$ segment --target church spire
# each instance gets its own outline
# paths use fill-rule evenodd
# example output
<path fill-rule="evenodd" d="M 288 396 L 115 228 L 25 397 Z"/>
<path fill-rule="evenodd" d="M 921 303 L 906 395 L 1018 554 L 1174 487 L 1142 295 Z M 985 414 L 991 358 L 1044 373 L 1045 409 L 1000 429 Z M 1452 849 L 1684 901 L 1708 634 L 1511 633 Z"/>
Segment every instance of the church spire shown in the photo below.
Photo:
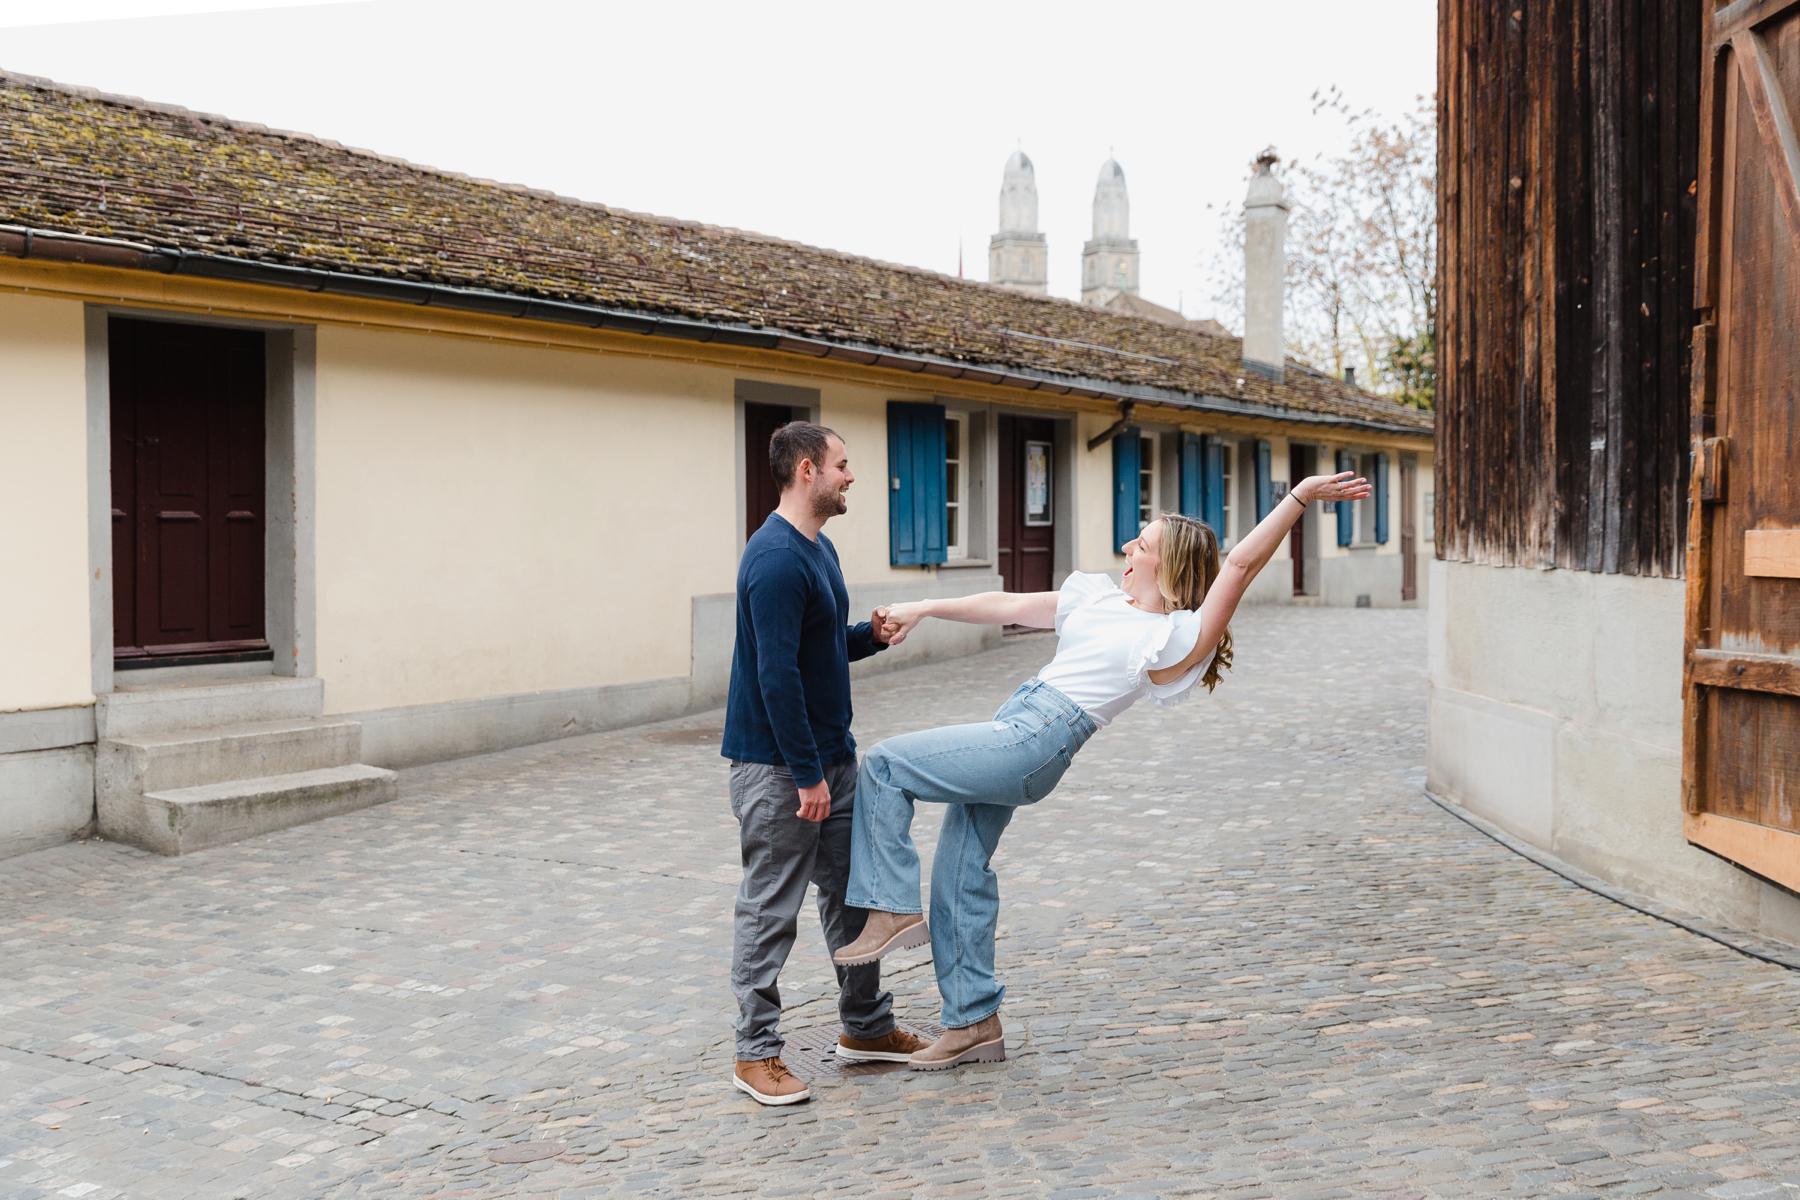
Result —
<path fill-rule="evenodd" d="M 1009 158 L 1005 167 L 999 202 L 999 230 L 990 241 L 989 282 L 1040 295 L 1047 294 L 1047 245 L 1044 235 L 1037 230 L 1038 206 L 1034 167 L 1021 148 Z"/>
<path fill-rule="evenodd" d="M 1138 244 L 1129 237 L 1129 202 L 1123 170 L 1111 156 L 1100 168 L 1093 203 L 1093 237 L 1084 247 L 1082 265 L 1082 302 L 1102 306 L 1121 293 L 1138 294 Z"/>

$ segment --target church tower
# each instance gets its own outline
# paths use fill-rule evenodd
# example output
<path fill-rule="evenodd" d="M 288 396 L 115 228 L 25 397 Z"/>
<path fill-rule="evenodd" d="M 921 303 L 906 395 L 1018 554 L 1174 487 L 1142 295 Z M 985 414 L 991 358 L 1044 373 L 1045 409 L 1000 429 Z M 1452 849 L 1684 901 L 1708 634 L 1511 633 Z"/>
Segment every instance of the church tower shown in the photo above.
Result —
<path fill-rule="evenodd" d="M 1038 204 L 1034 170 L 1031 160 L 1019 149 L 1006 163 L 999 205 L 1000 217 L 999 230 L 990 241 L 989 281 L 1017 290 L 1040 295 L 1047 295 L 1047 246 L 1044 234 L 1037 230 Z"/>
<path fill-rule="evenodd" d="M 1129 237 L 1129 203 L 1123 171 L 1110 156 L 1099 172 L 1093 205 L 1093 238 L 1084 246 L 1082 262 L 1082 302 L 1102 307 L 1121 293 L 1137 295 L 1139 283 L 1138 249 L 1136 242 Z"/>

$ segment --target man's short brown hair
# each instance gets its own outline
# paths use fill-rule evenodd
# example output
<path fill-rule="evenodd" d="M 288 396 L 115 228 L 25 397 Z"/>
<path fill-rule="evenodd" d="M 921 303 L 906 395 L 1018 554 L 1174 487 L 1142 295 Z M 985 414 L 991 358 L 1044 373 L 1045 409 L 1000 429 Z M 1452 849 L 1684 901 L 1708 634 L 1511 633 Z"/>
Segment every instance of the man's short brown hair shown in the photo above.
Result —
<path fill-rule="evenodd" d="M 799 462 L 804 458 L 812 461 L 816 469 L 824 469 L 824 460 L 829 451 L 828 438 L 838 436 L 834 431 L 826 427 L 806 421 L 793 421 L 778 428 L 772 436 L 769 447 L 769 459 L 772 476 L 779 487 L 785 489 L 792 484 Z"/>

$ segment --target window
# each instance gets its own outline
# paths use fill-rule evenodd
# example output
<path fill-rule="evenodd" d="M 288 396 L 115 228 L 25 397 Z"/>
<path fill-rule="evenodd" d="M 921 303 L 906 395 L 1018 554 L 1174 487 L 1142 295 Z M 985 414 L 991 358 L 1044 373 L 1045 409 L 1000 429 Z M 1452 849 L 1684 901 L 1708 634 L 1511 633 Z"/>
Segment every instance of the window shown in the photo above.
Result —
<path fill-rule="evenodd" d="M 1233 487 L 1235 448 L 1230 442 L 1221 439 L 1221 470 L 1220 483 L 1222 502 L 1220 527 L 1214 531 L 1222 546 L 1227 545 L 1231 542 L 1231 536 L 1233 513 Z"/>
<path fill-rule="evenodd" d="M 1157 434 L 1141 434 L 1139 465 L 1138 500 L 1138 529 L 1142 528 L 1156 518 L 1158 510 L 1157 495 Z"/>
<path fill-rule="evenodd" d="M 1356 545 L 1372 545 L 1376 543 L 1376 518 L 1379 496 L 1373 495 L 1368 500 L 1355 503 Z M 1355 471 L 1373 485 L 1377 482 L 1377 456 L 1372 453 L 1358 453 L 1355 459 Z"/>
<path fill-rule="evenodd" d="M 968 555 L 967 528 L 968 416 L 964 413 L 950 412 L 945 415 L 946 477 L 945 497 L 946 517 L 946 555 L 949 560 L 965 559 Z"/>
<path fill-rule="evenodd" d="M 946 411 L 938 404 L 890 401 L 888 407 L 890 554 L 891 566 L 940 564 L 946 561 L 946 438 Z"/>

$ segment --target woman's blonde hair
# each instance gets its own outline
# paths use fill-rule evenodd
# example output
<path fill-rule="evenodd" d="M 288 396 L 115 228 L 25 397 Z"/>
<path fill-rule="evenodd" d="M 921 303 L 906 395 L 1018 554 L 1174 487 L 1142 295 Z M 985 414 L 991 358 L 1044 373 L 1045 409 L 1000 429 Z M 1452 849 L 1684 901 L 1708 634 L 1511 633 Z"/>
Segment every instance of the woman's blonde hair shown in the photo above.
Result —
<path fill-rule="evenodd" d="M 1169 610 L 1198 610 L 1210 586 L 1220 573 L 1221 562 L 1217 537 L 1212 529 L 1202 521 L 1177 513 L 1164 513 L 1158 518 L 1165 525 L 1159 552 L 1158 588 Z M 1232 638 L 1228 627 L 1222 634 L 1213 657 L 1201 679 L 1209 692 L 1221 681 L 1221 672 L 1232 666 Z"/>

